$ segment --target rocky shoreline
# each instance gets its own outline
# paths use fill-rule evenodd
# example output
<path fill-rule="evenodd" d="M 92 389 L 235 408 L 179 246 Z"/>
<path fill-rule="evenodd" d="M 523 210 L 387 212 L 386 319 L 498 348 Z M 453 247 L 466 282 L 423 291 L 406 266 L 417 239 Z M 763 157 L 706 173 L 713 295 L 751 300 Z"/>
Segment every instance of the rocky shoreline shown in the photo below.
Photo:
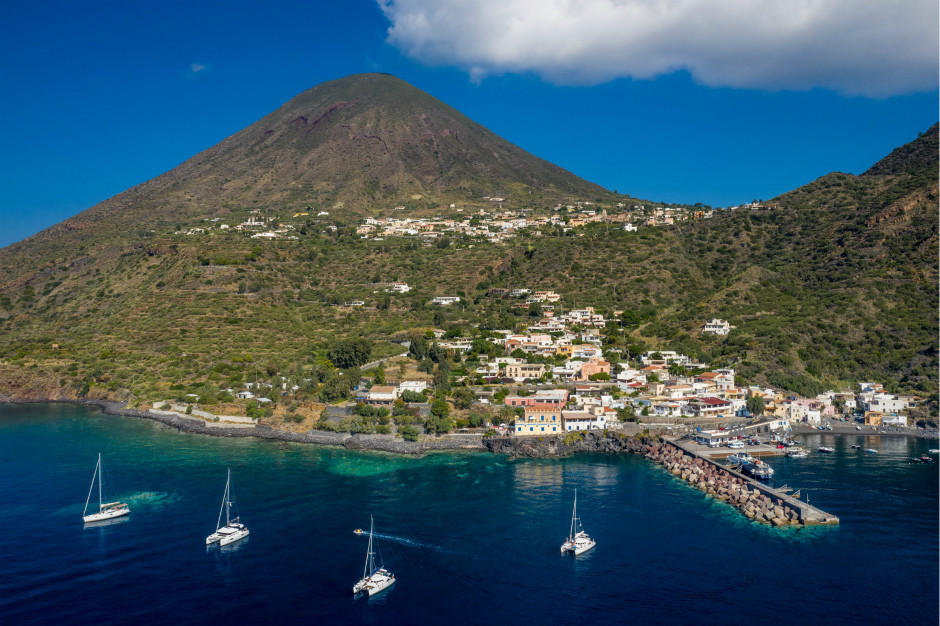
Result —
<path fill-rule="evenodd" d="M 201 419 L 184 417 L 163 412 L 159 413 L 126 407 L 123 403 L 109 400 L 33 400 L 26 402 L 0 396 L 0 404 L 55 403 L 64 403 L 98 407 L 108 415 L 149 419 L 183 432 L 220 437 L 253 437 L 261 439 L 339 447 L 362 451 L 376 451 L 415 456 L 435 451 L 484 450 L 484 446 L 477 440 L 467 438 L 463 440 L 447 438 L 429 439 L 416 442 L 407 442 L 390 435 L 372 435 L 310 431 L 306 433 L 297 433 L 260 426 L 222 428 L 211 426 Z"/>

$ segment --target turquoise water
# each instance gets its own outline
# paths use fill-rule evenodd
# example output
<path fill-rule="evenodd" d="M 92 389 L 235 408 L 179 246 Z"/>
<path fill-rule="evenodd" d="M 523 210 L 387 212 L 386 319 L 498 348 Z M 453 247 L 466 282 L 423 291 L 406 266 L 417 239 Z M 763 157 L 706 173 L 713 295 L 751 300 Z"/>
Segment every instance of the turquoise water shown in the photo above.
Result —
<path fill-rule="evenodd" d="M 869 439 L 813 435 L 804 438 L 808 449 L 827 444 L 837 448 L 835 455 L 773 460 L 778 482 L 805 489 L 812 502 L 842 518 L 837 528 L 772 529 L 750 523 L 730 507 L 702 495 L 635 455 L 587 455 L 558 461 L 514 460 L 487 454 L 435 454 L 419 459 L 248 439 L 225 439 L 183 434 L 146 420 L 105 416 L 92 409 L 65 405 L 0 406 L 0 621 L 11 624 L 86 623 L 399 623 L 414 624 L 723 623 L 744 618 L 766 622 L 932 624 L 938 623 L 938 468 L 903 463 L 937 443 L 900 438 Z M 81 515 L 98 452 L 102 452 L 109 481 L 133 510 L 125 522 L 85 529 Z M 367 539 L 351 532 L 366 527 L 374 514 L 382 556 L 399 580 L 393 588 L 373 598 L 352 598 L 351 589 L 362 573 Z M 214 530 L 228 466 L 232 469 L 233 492 L 251 536 L 236 546 L 206 551 L 203 539 Z M 560 557 L 558 547 L 567 533 L 575 487 L 586 530 L 598 541 L 596 549 L 579 557 Z M 881 450 L 877 456 L 849 449 L 855 442 Z"/>

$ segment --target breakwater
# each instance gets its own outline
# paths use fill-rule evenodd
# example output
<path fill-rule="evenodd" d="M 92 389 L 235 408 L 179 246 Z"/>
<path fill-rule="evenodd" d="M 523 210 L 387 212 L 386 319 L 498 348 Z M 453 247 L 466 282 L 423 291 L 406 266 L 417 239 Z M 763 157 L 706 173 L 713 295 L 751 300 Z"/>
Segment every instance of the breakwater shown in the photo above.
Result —
<path fill-rule="evenodd" d="M 837 517 L 772 488 L 732 469 L 723 466 L 684 447 L 679 443 L 664 440 L 648 445 L 646 457 L 661 465 L 670 473 L 698 489 L 735 507 L 751 520 L 775 526 L 796 525 L 834 525 L 840 523 Z"/>

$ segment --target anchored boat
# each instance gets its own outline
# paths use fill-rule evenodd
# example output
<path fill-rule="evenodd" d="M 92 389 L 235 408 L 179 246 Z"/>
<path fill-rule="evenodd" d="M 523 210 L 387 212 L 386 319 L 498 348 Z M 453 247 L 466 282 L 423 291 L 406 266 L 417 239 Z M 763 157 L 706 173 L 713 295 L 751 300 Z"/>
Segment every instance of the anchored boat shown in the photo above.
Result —
<path fill-rule="evenodd" d="M 375 556 L 376 552 L 373 548 L 378 545 L 373 540 L 374 522 L 370 515 L 370 525 L 369 540 L 362 579 L 355 584 L 353 588 L 354 594 L 365 593 L 369 596 L 376 594 L 386 589 L 395 583 L 395 575 L 384 568 L 380 552 L 379 555 L 379 567 L 375 568 Z"/>
<path fill-rule="evenodd" d="M 236 542 L 250 535 L 247 527 L 240 522 L 238 516 L 233 520 L 230 519 L 230 510 L 232 503 L 231 499 L 230 480 L 230 468 L 229 468 L 225 490 L 223 496 L 222 506 L 217 523 L 217 530 L 206 538 L 206 544 L 210 546 L 217 543 L 221 546 L 225 546 Z M 225 526 L 221 526 L 221 517 L 223 509 L 225 511 L 226 521 Z"/>
<path fill-rule="evenodd" d="M 596 542 L 588 536 L 582 528 L 580 520 L 577 516 L 576 508 L 577 496 L 576 490 L 571 524 L 568 537 L 561 546 L 561 554 L 571 553 L 577 556 L 595 547 Z"/>
<path fill-rule="evenodd" d="M 770 465 L 756 458 L 745 463 L 742 468 L 744 472 L 755 478 L 762 479 L 770 479 L 774 474 L 774 470 Z"/>
<path fill-rule="evenodd" d="M 87 523 L 107 520 L 127 515 L 129 514 L 129 508 L 127 504 L 119 502 L 104 503 L 102 494 L 103 472 L 101 456 L 99 452 L 98 459 L 83 513 L 83 521 Z M 97 479 L 99 487 L 99 510 L 97 513 L 87 514 L 90 498 L 96 479 Z"/>

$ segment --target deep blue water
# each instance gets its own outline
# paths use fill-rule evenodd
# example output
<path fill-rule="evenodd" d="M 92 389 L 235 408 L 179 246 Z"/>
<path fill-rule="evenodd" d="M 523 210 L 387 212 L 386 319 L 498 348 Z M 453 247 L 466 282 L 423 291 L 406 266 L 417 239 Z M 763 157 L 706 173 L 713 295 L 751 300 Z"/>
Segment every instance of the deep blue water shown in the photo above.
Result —
<path fill-rule="evenodd" d="M 146 420 L 105 416 L 92 409 L 63 405 L 0 406 L 0 622 L 5 624 L 250 623 L 485 624 L 716 624 L 759 619 L 761 623 L 937 624 L 938 615 L 938 468 L 902 463 L 937 443 L 903 438 L 805 436 L 806 448 L 833 445 L 835 455 L 774 460 L 778 483 L 802 487 L 812 502 L 842 518 L 841 527 L 776 530 L 750 523 L 730 507 L 706 497 L 636 455 L 592 455 L 557 461 L 515 461 L 487 454 L 436 454 L 416 459 L 244 439 L 231 440 L 178 433 Z M 80 518 L 99 450 L 112 483 L 133 509 L 127 522 L 86 529 Z M 385 563 L 399 577 L 395 587 L 371 599 L 353 599 L 350 589 L 362 573 L 367 538 L 352 534 L 354 527 L 367 527 L 373 514 Z M 233 491 L 252 536 L 235 549 L 206 550 L 203 538 L 215 529 L 227 466 L 232 468 Z M 559 546 L 567 532 L 575 487 L 585 528 L 597 541 L 597 549 L 579 557 L 560 557 Z M 849 449 L 856 442 L 882 451 L 874 456 Z"/>

